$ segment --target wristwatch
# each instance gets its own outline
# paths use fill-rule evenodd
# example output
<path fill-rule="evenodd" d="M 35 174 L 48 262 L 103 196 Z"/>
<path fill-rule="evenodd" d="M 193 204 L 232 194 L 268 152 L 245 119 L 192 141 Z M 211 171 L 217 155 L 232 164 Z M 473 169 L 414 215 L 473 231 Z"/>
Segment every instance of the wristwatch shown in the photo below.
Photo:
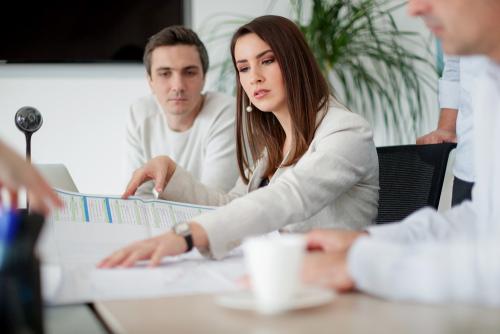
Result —
<path fill-rule="evenodd" d="M 183 237 L 186 242 L 187 246 L 187 248 L 186 252 L 187 252 L 191 251 L 194 245 L 191 231 L 190 226 L 188 223 L 184 222 L 183 223 L 179 223 L 174 226 L 173 228 L 173 232 L 177 235 Z"/>

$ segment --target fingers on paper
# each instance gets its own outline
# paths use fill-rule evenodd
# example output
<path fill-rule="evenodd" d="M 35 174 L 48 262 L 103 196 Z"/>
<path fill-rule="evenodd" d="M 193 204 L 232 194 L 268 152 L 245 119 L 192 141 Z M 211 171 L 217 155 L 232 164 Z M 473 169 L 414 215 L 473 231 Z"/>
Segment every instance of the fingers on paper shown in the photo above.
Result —
<path fill-rule="evenodd" d="M 158 193 L 164 192 L 163 191 L 166 185 L 166 172 L 164 171 L 162 171 L 158 173 L 158 174 L 155 178 L 155 188 Z"/>
<path fill-rule="evenodd" d="M 112 268 L 117 266 L 121 264 L 129 255 L 129 248 L 125 249 L 123 249 L 116 252 L 111 255 L 100 262 L 98 265 L 99 268 Z"/>
<path fill-rule="evenodd" d="M 151 267 L 155 267 L 159 265 L 163 257 L 167 255 L 167 251 L 168 251 L 167 245 L 166 245 L 162 243 L 157 246 L 152 255 L 151 258 L 149 265 Z"/>
<path fill-rule="evenodd" d="M 154 246 L 146 244 L 142 244 L 144 245 L 139 246 L 132 251 L 123 261 L 121 264 L 122 267 L 130 267 L 134 265 L 137 261 L 149 259 L 153 253 L 154 251 Z"/>
<path fill-rule="evenodd" d="M 126 199 L 130 196 L 134 195 L 137 190 L 137 189 L 146 179 L 146 175 L 143 169 L 138 169 L 133 173 L 132 177 L 127 186 L 125 191 L 122 196 L 122 198 Z"/>
<path fill-rule="evenodd" d="M 164 246 L 148 241 L 142 241 L 114 253 L 110 256 L 106 258 L 98 264 L 98 268 L 111 268 L 120 266 L 121 267 L 130 267 L 134 266 L 137 261 L 151 259 L 151 263 L 156 263 L 154 266 L 158 265 L 161 260 L 161 256 L 159 261 L 155 260 L 155 255 L 159 249 L 161 254 L 164 254 L 166 250 Z"/>

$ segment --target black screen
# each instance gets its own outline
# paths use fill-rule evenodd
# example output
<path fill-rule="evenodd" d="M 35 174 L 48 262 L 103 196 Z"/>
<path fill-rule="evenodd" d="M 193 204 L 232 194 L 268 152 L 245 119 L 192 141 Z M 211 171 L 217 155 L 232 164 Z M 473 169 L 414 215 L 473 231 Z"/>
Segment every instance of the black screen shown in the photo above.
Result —
<path fill-rule="evenodd" d="M 3 2 L 0 8 L 0 60 L 10 63 L 23 62 L 105 62 L 109 61 L 138 62 L 142 60 L 143 50 L 148 38 L 166 26 L 183 23 L 183 11 L 182 0 L 173 1 L 167 0 L 145 0 L 97 1 L 67 0 L 65 1 L 38 1 L 34 2 L 16 1 Z"/>

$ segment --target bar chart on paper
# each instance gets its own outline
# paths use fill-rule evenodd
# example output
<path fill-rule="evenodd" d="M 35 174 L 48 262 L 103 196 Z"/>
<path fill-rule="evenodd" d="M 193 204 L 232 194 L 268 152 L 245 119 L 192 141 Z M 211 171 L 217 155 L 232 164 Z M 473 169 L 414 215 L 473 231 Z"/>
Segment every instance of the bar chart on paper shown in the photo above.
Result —
<path fill-rule="evenodd" d="M 147 225 L 151 227 L 162 228 L 169 228 L 180 222 L 187 221 L 196 216 L 206 211 L 214 209 L 211 207 L 195 205 L 159 200 L 144 200 L 135 196 L 125 200 L 119 197 L 91 195 L 71 192 L 55 189 L 58 195 L 64 203 L 63 207 L 55 211 L 50 220 L 58 222 L 93 223 L 116 224 Z"/>

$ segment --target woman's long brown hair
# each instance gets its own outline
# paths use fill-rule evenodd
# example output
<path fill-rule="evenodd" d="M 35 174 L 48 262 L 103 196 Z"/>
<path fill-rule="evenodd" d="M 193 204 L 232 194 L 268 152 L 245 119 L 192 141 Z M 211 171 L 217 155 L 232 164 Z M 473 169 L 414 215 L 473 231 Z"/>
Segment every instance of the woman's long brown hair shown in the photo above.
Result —
<path fill-rule="evenodd" d="M 284 160 L 282 150 L 285 140 L 285 132 L 272 112 L 263 112 L 254 106 L 252 112 L 248 113 L 243 110 L 250 103 L 241 85 L 234 55 L 235 45 L 239 38 L 253 32 L 270 46 L 280 67 L 284 82 L 287 104 L 291 119 L 292 131 L 292 148 L 283 166 L 289 166 L 295 164 L 307 150 L 314 136 L 318 112 L 327 106 L 330 93 L 328 85 L 303 35 L 297 26 L 291 21 L 283 17 L 268 15 L 257 18 L 239 28 L 232 37 L 231 46 L 232 61 L 236 71 L 237 99 L 236 135 L 237 143 L 237 157 L 240 174 L 244 181 L 248 184 L 251 170 L 250 162 L 258 160 L 267 150 L 268 158 L 268 164 L 264 176 L 271 176 Z M 251 161 L 247 153 L 251 154 Z"/>

